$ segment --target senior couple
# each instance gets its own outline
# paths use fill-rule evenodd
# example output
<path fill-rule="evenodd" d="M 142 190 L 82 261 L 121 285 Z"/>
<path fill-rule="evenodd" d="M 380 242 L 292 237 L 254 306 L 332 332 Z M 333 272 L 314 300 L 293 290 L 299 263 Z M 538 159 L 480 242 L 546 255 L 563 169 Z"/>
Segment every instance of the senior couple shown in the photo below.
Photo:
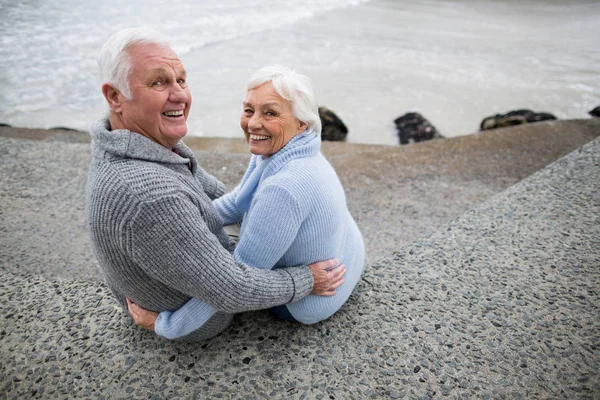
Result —
<path fill-rule="evenodd" d="M 234 313 L 268 308 L 281 318 L 310 325 L 328 318 L 342 307 L 360 279 L 364 262 L 364 246 L 361 235 L 347 208 L 344 191 L 333 169 L 320 152 L 320 121 L 312 85 L 308 78 L 280 66 L 261 68 L 250 80 L 242 108 L 240 123 L 252 155 L 247 171 L 235 189 L 226 195 L 224 185 L 201 168 L 194 154 L 181 140 L 187 133 L 186 121 L 192 101 L 184 67 L 165 36 L 146 28 L 134 28 L 115 33 L 102 48 L 99 62 L 102 80 L 102 92 L 109 106 L 109 116 L 91 126 L 93 159 L 90 165 L 86 206 L 87 222 L 95 254 L 113 293 L 139 325 L 167 338 L 185 341 L 207 340 L 221 332 L 231 323 Z M 225 233 L 223 226 L 240 224 L 238 244 Z"/>

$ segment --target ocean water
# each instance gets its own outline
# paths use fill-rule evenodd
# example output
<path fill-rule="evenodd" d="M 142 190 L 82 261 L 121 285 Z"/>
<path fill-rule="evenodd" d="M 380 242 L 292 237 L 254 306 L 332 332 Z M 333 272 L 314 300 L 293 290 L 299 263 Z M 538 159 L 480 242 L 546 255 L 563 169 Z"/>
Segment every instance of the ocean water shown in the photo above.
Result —
<path fill-rule="evenodd" d="M 550 112 L 561 118 L 587 118 L 587 111 L 600 104 L 600 1 L 434 0 L 415 2 L 404 0 L 262 0 L 180 1 L 169 3 L 157 0 L 98 0 L 94 2 L 41 0 L 0 1 L 0 122 L 18 126 L 45 128 L 63 126 L 84 130 L 105 112 L 96 70 L 96 57 L 103 42 L 115 31 L 129 26 L 150 25 L 171 36 L 188 72 L 193 104 L 188 123 L 190 135 L 234 137 L 242 135 L 238 124 L 245 83 L 259 66 L 276 63 L 292 67 L 313 78 L 319 102 L 334 110 L 349 126 L 349 142 L 385 144 L 397 144 L 393 119 L 409 111 L 420 111 L 447 137 L 476 132 L 483 117 L 521 107 Z"/>

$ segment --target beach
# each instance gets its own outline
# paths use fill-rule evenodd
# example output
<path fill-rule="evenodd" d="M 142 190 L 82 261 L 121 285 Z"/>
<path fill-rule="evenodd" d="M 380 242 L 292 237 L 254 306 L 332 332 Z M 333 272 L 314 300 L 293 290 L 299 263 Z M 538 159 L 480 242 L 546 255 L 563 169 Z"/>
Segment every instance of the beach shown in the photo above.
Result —
<path fill-rule="evenodd" d="M 279 320 L 264 310 L 238 315 L 230 328 L 210 341 L 193 344 L 167 341 L 134 325 L 114 299 L 92 253 L 84 217 L 85 188 L 90 157 L 89 137 L 79 132 L 0 127 L 1 218 L 0 254 L 0 388 L 8 398 L 176 399 L 181 398 L 371 399 L 434 398 L 595 398 L 600 389 L 598 366 L 600 227 L 599 219 L 600 119 L 551 121 L 405 146 L 382 146 L 328 142 L 322 146 L 345 188 L 349 208 L 365 239 L 367 264 L 361 280 L 348 302 L 332 318 L 311 326 Z M 185 138 L 203 167 L 233 188 L 244 172 L 248 155 L 242 139 Z"/>
<path fill-rule="evenodd" d="M 398 144 L 393 120 L 408 111 L 420 111 L 446 138 L 476 132 L 483 117 L 520 108 L 549 112 L 560 118 L 585 118 L 589 110 L 600 104 L 600 81 L 597 74 L 600 52 L 595 40 L 600 34 L 600 3 L 575 1 L 533 1 L 522 3 L 508 0 L 486 1 L 427 1 L 415 3 L 403 0 L 278 2 L 225 1 L 213 6 L 207 2 L 180 4 L 186 18 L 163 21 L 158 0 L 140 4 L 132 1 L 126 8 L 107 0 L 88 5 L 23 2 L 3 6 L 0 27 L 4 33 L 0 50 L 0 123 L 33 128 L 67 127 L 84 130 L 105 112 L 94 63 L 102 42 L 115 30 L 146 23 L 174 37 L 176 47 L 189 73 L 189 83 L 194 99 L 188 123 L 190 135 L 210 137 L 240 137 L 239 116 L 246 81 L 257 68 L 269 64 L 284 64 L 312 78 L 319 103 L 332 109 L 349 127 L 348 143 Z"/>
<path fill-rule="evenodd" d="M 600 27 L 600 2 L 487 0 L 483 1 L 331 0 L 235 0 L 180 2 L 166 10 L 163 0 L 72 2 L 24 1 L 0 5 L 0 125 L 0 146 L 0 341 L 0 393 L 7 398 L 177 399 L 182 398 L 380 399 L 487 398 L 596 398 L 600 390 L 599 358 L 600 250 L 600 118 L 589 118 L 586 112 L 600 104 L 600 50 L 596 43 Z M 170 342 L 138 327 L 116 301 L 92 249 L 85 218 L 86 191 L 91 154 L 87 127 L 106 112 L 94 66 L 99 47 L 113 31 L 144 22 L 171 35 L 188 72 L 194 98 L 185 141 L 203 168 L 231 189 L 241 180 L 250 156 L 237 124 L 246 81 L 256 68 L 273 63 L 288 65 L 313 78 L 319 102 L 336 112 L 350 129 L 348 143 L 323 142 L 321 150 L 336 171 L 343 186 L 348 208 L 363 235 L 366 251 L 364 275 L 344 307 L 328 320 L 309 326 L 280 320 L 264 310 L 238 314 L 230 328 L 205 343 Z M 399 147 L 393 120 L 408 111 L 420 111 L 447 138 Z M 561 120 L 519 125 L 476 134 L 481 118 L 519 108 L 551 112 Z"/>

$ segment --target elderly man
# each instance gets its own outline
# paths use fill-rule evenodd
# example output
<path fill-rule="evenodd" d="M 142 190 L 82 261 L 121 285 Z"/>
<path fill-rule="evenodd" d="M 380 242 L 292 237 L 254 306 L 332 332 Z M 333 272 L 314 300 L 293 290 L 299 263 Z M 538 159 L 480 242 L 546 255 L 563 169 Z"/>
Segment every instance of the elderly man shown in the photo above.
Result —
<path fill-rule="evenodd" d="M 225 193 L 224 185 L 199 167 L 193 153 L 180 141 L 187 133 L 186 121 L 191 105 L 191 97 L 183 65 L 164 37 L 156 32 L 145 28 L 123 30 L 112 36 L 101 49 L 100 66 L 103 83 L 102 92 L 109 106 L 109 117 L 94 124 L 91 128 L 93 158 L 90 166 L 86 209 L 88 225 L 95 254 L 104 272 L 108 284 L 124 308 L 127 298 L 148 309 L 158 311 L 178 309 L 192 297 L 203 300 L 211 317 L 201 328 L 182 338 L 186 341 L 204 340 L 221 332 L 231 321 L 233 313 L 271 307 L 296 301 L 309 294 L 332 295 L 343 282 L 344 266 L 330 270 L 338 260 L 330 260 L 309 265 L 277 270 L 251 268 L 235 261 L 232 255 L 232 245 L 211 202 Z"/>

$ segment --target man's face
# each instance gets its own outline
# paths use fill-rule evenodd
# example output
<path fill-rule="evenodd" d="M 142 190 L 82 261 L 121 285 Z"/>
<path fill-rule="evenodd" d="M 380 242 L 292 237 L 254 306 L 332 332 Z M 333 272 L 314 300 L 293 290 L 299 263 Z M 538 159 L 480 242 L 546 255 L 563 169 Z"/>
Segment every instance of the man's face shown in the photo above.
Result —
<path fill-rule="evenodd" d="M 168 148 L 172 148 L 177 142 L 187 134 L 187 127 L 186 123 L 192 100 L 191 94 L 187 86 L 186 73 L 182 63 L 175 53 L 169 48 L 163 48 L 154 44 L 134 45 L 128 52 L 132 63 L 132 70 L 129 77 L 129 82 L 132 100 L 128 100 L 120 93 L 120 109 L 112 109 L 118 115 L 124 128 L 143 135 Z"/>

